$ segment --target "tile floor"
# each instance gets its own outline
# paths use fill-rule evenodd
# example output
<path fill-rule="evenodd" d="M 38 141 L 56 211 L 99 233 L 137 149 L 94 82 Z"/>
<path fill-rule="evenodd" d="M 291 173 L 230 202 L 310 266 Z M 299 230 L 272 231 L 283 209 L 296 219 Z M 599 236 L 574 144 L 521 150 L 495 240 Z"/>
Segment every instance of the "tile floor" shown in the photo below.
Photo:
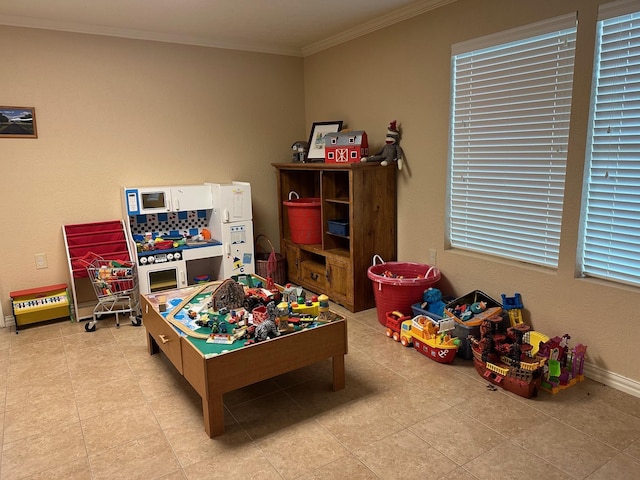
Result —
<path fill-rule="evenodd" d="M 212 440 L 204 433 L 200 399 L 162 354 L 148 356 L 144 329 L 124 324 L 117 330 L 112 319 L 102 319 L 95 333 L 84 333 L 83 324 L 63 322 L 24 329 L 17 336 L 13 328 L 0 329 L 0 430 L 2 434 L 0 480 L 179 479 L 421 479 L 490 480 L 532 478 L 557 479 L 640 479 L 640 399 L 587 380 L 554 396 L 544 392 L 530 401 L 500 390 L 491 391 L 466 359 L 456 359 L 452 365 L 440 365 L 385 337 L 374 310 L 352 314 L 347 312 L 350 350 L 346 360 L 347 388 L 333 393 L 329 360 L 225 395 L 227 433 Z"/>

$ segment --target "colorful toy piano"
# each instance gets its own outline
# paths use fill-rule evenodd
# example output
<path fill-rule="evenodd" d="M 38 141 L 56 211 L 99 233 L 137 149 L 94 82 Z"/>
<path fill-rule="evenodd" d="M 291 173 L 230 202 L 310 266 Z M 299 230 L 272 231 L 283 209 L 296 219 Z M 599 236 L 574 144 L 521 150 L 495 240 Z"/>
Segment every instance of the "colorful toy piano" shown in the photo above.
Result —
<path fill-rule="evenodd" d="M 13 314 L 16 324 L 16 334 L 21 326 L 39 322 L 61 318 L 68 317 L 73 321 L 73 311 L 69 295 L 68 288 L 66 284 L 53 285 L 11 292 L 10 293 Z"/>

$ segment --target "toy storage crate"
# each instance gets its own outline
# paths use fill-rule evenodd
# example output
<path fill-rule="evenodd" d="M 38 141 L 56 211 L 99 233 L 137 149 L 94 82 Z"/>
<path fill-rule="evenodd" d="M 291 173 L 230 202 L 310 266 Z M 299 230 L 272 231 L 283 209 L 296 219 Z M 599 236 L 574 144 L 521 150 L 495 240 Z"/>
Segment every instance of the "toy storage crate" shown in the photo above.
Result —
<path fill-rule="evenodd" d="M 338 220 L 328 220 L 328 227 L 329 233 L 337 235 L 345 236 L 349 236 L 349 224 L 348 220 L 342 220 L 336 219 Z"/>
<path fill-rule="evenodd" d="M 421 307 L 421 303 L 416 303 L 411 306 L 411 307 L 413 314 L 414 317 L 419 315 L 423 315 L 428 317 L 436 321 L 440 321 L 443 317 L 434 313 L 428 311 L 422 308 Z"/>
<path fill-rule="evenodd" d="M 477 302 L 485 302 L 487 305 L 487 309 L 495 307 L 499 307 L 503 318 L 501 325 L 500 331 L 505 332 L 509 322 L 507 316 L 503 314 L 501 304 L 481 291 L 475 290 L 448 303 L 445 307 L 445 315 L 455 319 L 456 321 L 456 326 L 451 335 L 458 337 L 461 342 L 458 352 L 458 356 L 467 359 L 472 359 L 473 355 L 470 342 L 467 336 L 471 335 L 480 340 L 480 327 L 482 319 L 478 320 L 477 318 L 473 317 L 466 322 L 452 313 L 452 309 L 458 305 L 470 305 Z"/>

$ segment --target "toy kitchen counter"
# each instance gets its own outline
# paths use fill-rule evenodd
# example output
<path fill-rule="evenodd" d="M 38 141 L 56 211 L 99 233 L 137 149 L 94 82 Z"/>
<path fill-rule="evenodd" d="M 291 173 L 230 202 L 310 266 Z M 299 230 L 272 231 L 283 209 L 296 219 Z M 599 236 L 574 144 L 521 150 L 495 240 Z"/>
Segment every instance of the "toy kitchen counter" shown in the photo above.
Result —
<path fill-rule="evenodd" d="M 206 333 L 201 333 L 198 338 L 184 333 L 184 329 L 177 328 L 175 319 L 181 312 L 189 311 L 206 302 L 220 282 L 205 284 L 141 295 L 143 323 L 147 331 L 147 345 L 150 356 L 162 351 L 202 398 L 205 431 L 211 437 L 224 434 L 224 414 L 223 397 L 224 393 L 292 371 L 331 358 L 333 366 L 333 391 L 345 388 L 345 356 L 347 352 L 347 326 L 344 318 L 337 316 L 333 321 L 279 336 L 272 339 L 248 345 L 241 339 L 228 344 L 208 342 Z"/>
<path fill-rule="evenodd" d="M 222 255 L 222 243 L 214 239 L 202 242 L 186 242 L 178 245 L 170 240 L 157 243 L 171 242 L 175 245 L 168 248 L 157 248 L 144 251 L 138 251 L 138 264 L 141 266 L 179 260 L 186 257 L 199 258 L 204 258 Z M 185 253 L 191 250 L 194 252 Z"/>

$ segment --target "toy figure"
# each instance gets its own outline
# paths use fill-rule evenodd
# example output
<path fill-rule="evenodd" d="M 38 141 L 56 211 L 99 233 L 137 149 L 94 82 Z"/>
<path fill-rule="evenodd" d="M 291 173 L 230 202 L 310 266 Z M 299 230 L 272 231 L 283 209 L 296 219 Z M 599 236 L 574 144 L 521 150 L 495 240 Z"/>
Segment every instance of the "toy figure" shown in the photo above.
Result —
<path fill-rule="evenodd" d="M 309 146 L 307 142 L 303 141 L 297 141 L 291 145 L 292 151 L 292 163 L 305 163 Z"/>
<path fill-rule="evenodd" d="M 446 305 L 444 301 L 442 301 L 442 294 L 440 290 L 436 288 L 431 287 L 424 291 L 423 296 L 423 302 L 420 307 L 424 309 L 429 312 L 442 317 L 444 314 L 444 309 Z"/>
<path fill-rule="evenodd" d="M 280 335 L 280 331 L 279 331 L 275 321 L 270 318 L 268 318 L 255 327 L 255 336 L 254 338 L 255 342 L 258 342 L 266 340 L 269 338 L 273 338 Z"/>
<path fill-rule="evenodd" d="M 398 169 L 401 171 L 404 157 L 403 149 L 398 144 L 400 137 L 400 133 L 397 127 L 396 121 L 394 120 L 389 124 L 385 141 L 385 145 L 380 152 L 372 156 L 362 158 L 361 162 L 380 162 L 381 166 L 386 166 L 393 162 L 397 162 Z"/>
<path fill-rule="evenodd" d="M 255 335 L 255 343 L 279 336 L 281 332 L 279 331 L 276 323 L 277 315 L 277 308 L 274 301 L 270 301 L 266 307 L 266 319 L 264 320 L 256 326 Z"/>

